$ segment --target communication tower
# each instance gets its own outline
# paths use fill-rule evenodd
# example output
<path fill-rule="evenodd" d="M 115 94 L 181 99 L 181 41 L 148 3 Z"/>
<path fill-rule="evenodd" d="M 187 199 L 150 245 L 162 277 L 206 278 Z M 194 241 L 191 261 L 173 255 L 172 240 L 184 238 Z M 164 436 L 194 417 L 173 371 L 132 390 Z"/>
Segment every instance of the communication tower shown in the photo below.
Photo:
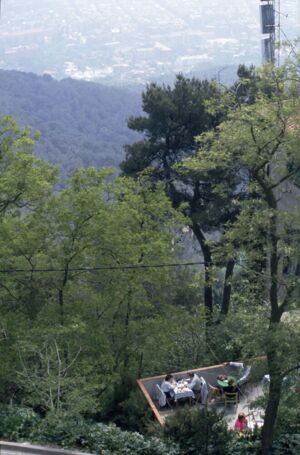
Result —
<path fill-rule="evenodd" d="M 274 64 L 280 64 L 280 45 L 281 35 L 280 37 L 281 29 L 280 19 L 281 17 L 280 4 L 280 0 L 260 0 L 261 31 L 262 35 L 262 59 L 264 63 L 270 62 Z M 275 42 L 278 46 L 276 50 L 275 46 Z"/>

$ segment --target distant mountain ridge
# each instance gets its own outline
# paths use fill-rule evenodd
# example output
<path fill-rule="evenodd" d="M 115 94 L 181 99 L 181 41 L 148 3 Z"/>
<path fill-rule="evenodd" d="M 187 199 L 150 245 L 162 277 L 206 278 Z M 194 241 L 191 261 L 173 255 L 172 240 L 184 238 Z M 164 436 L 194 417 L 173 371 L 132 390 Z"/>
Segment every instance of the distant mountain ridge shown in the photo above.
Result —
<path fill-rule="evenodd" d="M 134 90 L 104 86 L 96 83 L 69 79 L 58 81 L 47 75 L 40 76 L 30 73 L 15 71 L 0 70 L 0 115 L 12 115 L 22 126 L 31 125 L 33 129 L 41 131 L 41 137 L 37 144 L 36 153 L 41 157 L 61 166 L 63 177 L 69 171 L 81 166 L 118 166 L 123 156 L 123 145 L 134 141 L 139 136 L 127 128 L 127 120 L 129 116 L 141 114 L 141 98 L 139 90 Z"/>

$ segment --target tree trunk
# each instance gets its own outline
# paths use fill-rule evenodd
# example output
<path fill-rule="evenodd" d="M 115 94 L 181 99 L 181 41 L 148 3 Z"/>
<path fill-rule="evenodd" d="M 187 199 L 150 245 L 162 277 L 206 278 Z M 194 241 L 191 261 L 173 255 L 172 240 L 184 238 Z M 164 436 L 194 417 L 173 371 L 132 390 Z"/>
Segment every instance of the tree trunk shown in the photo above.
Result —
<path fill-rule="evenodd" d="M 59 290 L 58 295 L 58 300 L 59 304 L 60 312 L 61 325 L 64 325 L 64 289 L 68 281 L 69 273 L 69 263 L 67 262 L 66 266 L 65 266 L 63 279 L 62 284 Z"/>
<path fill-rule="evenodd" d="M 64 302 L 63 289 L 59 289 L 58 294 L 59 310 L 60 318 L 60 322 L 63 327 L 64 323 Z"/>
<path fill-rule="evenodd" d="M 279 363 L 276 359 L 276 355 L 275 352 L 267 354 L 270 377 L 270 385 L 268 401 L 266 410 L 265 414 L 264 425 L 262 431 L 262 455 L 268 455 L 272 449 L 274 433 L 274 428 L 276 420 L 281 394 L 282 384 L 282 380 Z"/>
<path fill-rule="evenodd" d="M 276 350 L 276 343 L 274 346 L 274 340 L 273 333 L 277 328 L 281 318 L 282 313 L 278 301 L 278 267 L 279 261 L 277 227 L 277 218 L 276 214 L 277 204 L 274 194 L 270 191 L 266 193 L 266 197 L 269 207 L 273 212 L 270 217 L 269 226 L 270 252 L 270 280 L 269 297 L 271 309 L 269 332 L 273 340 L 267 350 L 267 358 L 270 377 L 270 387 L 263 428 L 262 431 L 262 455 L 268 455 L 272 449 L 274 433 L 274 427 L 276 422 L 277 414 L 281 396 L 282 379 L 280 361 L 277 357 Z"/>
<path fill-rule="evenodd" d="M 128 344 L 129 340 L 129 328 L 131 316 L 132 309 L 131 304 L 131 289 L 128 294 L 128 296 L 126 312 L 124 324 L 124 357 L 123 362 L 125 370 L 127 370 L 129 362 L 129 348 Z"/>
<path fill-rule="evenodd" d="M 204 235 L 198 225 L 193 221 L 192 229 L 200 245 L 203 254 L 205 271 L 204 278 L 205 283 L 204 286 L 204 303 L 207 310 L 208 314 L 212 314 L 213 304 L 213 290 L 211 284 L 211 276 L 212 258 L 210 249 L 207 244 L 206 239 Z"/>
<path fill-rule="evenodd" d="M 231 291 L 232 287 L 231 283 L 231 279 L 233 275 L 234 265 L 235 267 L 235 261 L 230 259 L 227 263 L 226 268 L 224 284 L 222 301 L 221 312 L 223 315 L 227 315 L 228 313 L 231 295 Z"/>

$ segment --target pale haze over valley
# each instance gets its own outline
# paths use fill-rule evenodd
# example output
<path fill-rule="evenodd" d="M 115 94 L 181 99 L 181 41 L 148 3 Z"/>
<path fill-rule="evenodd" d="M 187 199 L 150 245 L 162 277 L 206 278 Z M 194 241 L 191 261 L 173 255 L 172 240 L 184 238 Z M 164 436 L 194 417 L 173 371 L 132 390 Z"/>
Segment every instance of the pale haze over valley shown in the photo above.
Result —
<path fill-rule="evenodd" d="M 57 78 L 70 77 L 96 81 L 111 84 L 143 83 L 150 80 L 166 78 L 178 72 L 197 74 L 209 70 L 217 72 L 225 66 L 236 65 L 242 63 L 259 65 L 261 60 L 259 0 L 54 0 L 3 0 L 2 5 L 2 16 L 0 26 L 0 69 L 13 69 L 40 74 L 47 73 Z M 299 0 L 282 0 L 281 6 L 282 37 L 292 39 L 299 35 L 300 23 Z"/>

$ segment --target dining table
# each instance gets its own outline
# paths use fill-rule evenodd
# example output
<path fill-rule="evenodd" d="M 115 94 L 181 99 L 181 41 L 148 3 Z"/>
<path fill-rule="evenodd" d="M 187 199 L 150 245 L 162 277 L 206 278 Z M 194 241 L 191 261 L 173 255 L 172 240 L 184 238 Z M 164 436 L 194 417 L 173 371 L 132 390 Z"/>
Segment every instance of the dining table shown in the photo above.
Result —
<path fill-rule="evenodd" d="M 191 404 L 191 401 L 194 397 L 194 392 L 188 386 L 188 382 L 186 381 L 179 381 L 175 384 L 174 389 L 174 400 L 176 404 L 178 401 L 179 400 L 185 399 L 189 399 L 189 400 Z"/>

